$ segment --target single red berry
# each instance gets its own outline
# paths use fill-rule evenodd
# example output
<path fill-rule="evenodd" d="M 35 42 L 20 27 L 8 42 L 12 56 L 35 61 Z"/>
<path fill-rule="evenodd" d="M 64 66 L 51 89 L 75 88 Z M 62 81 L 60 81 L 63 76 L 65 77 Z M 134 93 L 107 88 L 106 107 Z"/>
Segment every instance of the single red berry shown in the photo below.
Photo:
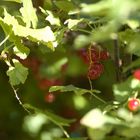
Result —
<path fill-rule="evenodd" d="M 109 52 L 108 52 L 104 50 L 105 51 L 101 51 L 100 54 L 100 60 L 105 60 L 109 59 Z"/>
<path fill-rule="evenodd" d="M 78 50 L 78 54 L 81 58 L 85 64 L 89 64 L 89 60 L 87 56 L 87 50 L 85 49 L 80 49 L 82 50 Z"/>
<path fill-rule="evenodd" d="M 140 102 L 139 99 L 130 99 L 128 102 L 128 107 L 130 111 L 137 111 L 138 110 L 140 106 Z"/>
<path fill-rule="evenodd" d="M 104 67 L 101 63 L 93 63 L 89 68 L 87 76 L 89 76 L 87 77 L 91 79 L 91 80 L 99 78 L 102 73 L 103 73 Z"/>
<path fill-rule="evenodd" d="M 32 70 L 33 73 L 36 74 L 38 73 L 39 69 L 41 63 L 39 59 L 35 57 L 28 57 L 30 58 L 26 58 L 25 60 L 20 59 L 20 62 L 25 66 Z"/>
<path fill-rule="evenodd" d="M 140 80 L 140 69 L 138 69 L 134 71 L 133 76 L 134 78 Z"/>
<path fill-rule="evenodd" d="M 44 90 L 48 88 L 54 84 L 54 82 L 50 80 L 46 79 L 41 79 L 38 84 L 39 88 L 42 90 Z"/>
<path fill-rule="evenodd" d="M 45 101 L 49 103 L 50 103 L 54 102 L 55 98 L 54 94 L 50 92 L 46 94 L 45 97 Z"/>
<path fill-rule="evenodd" d="M 44 90 L 52 86 L 58 85 L 62 85 L 62 81 L 58 79 L 51 79 L 43 78 L 45 79 L 41 79 L 38 84 L 38 87 L 42 90 Z"/>
<path fill-rule="evenodd" d="M 64 82 L 60 79 L 56 79 L 52 80 L 53 85 L 50 86 L 56 86 L 64 84 L 62 83 Z"/>

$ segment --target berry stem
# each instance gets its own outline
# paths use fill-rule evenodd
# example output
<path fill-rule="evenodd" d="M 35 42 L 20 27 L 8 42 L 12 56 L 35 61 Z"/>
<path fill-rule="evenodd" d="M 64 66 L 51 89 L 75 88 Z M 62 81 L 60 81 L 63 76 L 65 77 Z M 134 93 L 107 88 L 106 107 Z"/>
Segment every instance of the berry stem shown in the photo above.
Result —
<path fill-rule="evenodd" d="M 11 88 L 12 88 L 16 98 L 19 103 L 24 110 L 29 114 L 31 114 L 31 112 L 25 107 L 24 106 L 17 93 L 17 91 L 11 84 Z"/>
<path fill-rule="evenodd" d="M 88 77 L 89 84 L 90 86 L 90 90 L 93 90 L 93 87 L 91 79 Z"/>
<path fill-rule="evenodd" d="M 106 104 L 106 101 L 105 101 L 90 91 L 89 93 L 97 99 L 103 103 Z"/>
<path fill-rule="evenodd" d="M 63 132 L 66 137 L 66 138 L 70 138 L 70 137 L 67 131 L 60 125 L 59 126 L 60 128 Z"/>
<path fill-rule="evenodd" d="M 117 36 L 114 40 L 114 60 L 116 75 L 116 81 L 119 82 L 121 81 L 121 77 L 120 66 L 120 52 L 118 42 Z"/>
<path fill-rule="evenodd" d="M 92 45 L 90 45 L 88 49 L 89 53 L 89 62 L 90 60 L 89 65 L 89 69 L 90 69 L 93 62 L 91 56 L 91 49 Z M 92 82 L 89 76 L 88 79 L 90 85 L 90 89 L 93 90 L 93 87 Z"/>

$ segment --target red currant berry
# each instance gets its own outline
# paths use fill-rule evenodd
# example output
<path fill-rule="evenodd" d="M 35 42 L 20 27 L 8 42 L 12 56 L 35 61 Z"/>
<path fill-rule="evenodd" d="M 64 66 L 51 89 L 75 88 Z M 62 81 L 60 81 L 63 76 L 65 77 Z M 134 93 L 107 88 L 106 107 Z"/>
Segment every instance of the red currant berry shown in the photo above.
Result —
<path fill-rule="evenodd" d="M 48 92 L 45 96 L 45 101 L 49 103 L 50 103 L 54 102 L 55 98 L 54 94 L 49 92 L 49 94 Z"/>
<path fill-rule="evenodd" d="M 43 80 L 40 80 L 38 85 L 41 90 L 44 90 L 53 85 L 53 82 L 51 80 L 45 79 L 41 79 Z"/>
<path fill-rule="evenodd" d="M 133 76 L 134 78 L 140 80 L 140 69 L 138 69 L 134 71 Z"/>
<path fill-rule="evenodd" d="M 100 60 L 105 60 L 109 59 L 109 52 L 108 52 L 104 50 L 105 51 L 101 51 L 100 54 Z"/>
<path fill-rule="evenodd" d="M 62 85 L 62 81 L 58 79 L 41 79 L 38 84 L 39 88 L 42 90 L 44 90 L 52 86 L 57 85 Z"/>
<path fill-rule="evenodd" d="M 140 102 L 139 99 L 130 99 L 128 102 L 128 107 L 130 111 L 137 111 L 138 110 L 140 106 Z"/>
<path fill-rule="evenodd" d="M 87 77 L 88 75 L 88 78 L 92 79 L 90 80 L 97 79 L 99 76 L 100 78 L 100 76 L 103 72 L 104 68 L 102 64 L 100 63 L 95 63 L 89 67 L 88 73 Z"/>
<path fill-rule="evenodd" d="M 78 51 L 78 54 L 81 58 L 85 64 L 89 64 L 89 60 L 87 56 L 87 50 L 86 49 L 82 49 Z"/>

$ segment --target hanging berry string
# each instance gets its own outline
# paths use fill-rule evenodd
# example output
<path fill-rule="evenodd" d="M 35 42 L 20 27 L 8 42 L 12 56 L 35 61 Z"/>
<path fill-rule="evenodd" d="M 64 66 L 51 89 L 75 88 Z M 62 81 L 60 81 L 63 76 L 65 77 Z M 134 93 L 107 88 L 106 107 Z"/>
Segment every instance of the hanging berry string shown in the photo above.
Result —
<path fill-rule="evenodd" d="M 106 60 L 109 58 L 109 53 L 105 50 L 101 50 L 98 48 L 90 46 L 88 50 L 88 54 L 87 56 L 89 59 L 89 66 L 87 75 L 88 79 L 94 80 L 95 79 L 99 78 L 102 73 L 103 73 L 104 69 L 104 67 L 102 63 L 101 62 L 101 61 Z"/>
<path fill-rule="evenodd" d="M 97 48 L 97 46 L 96 46 L 92 44 L 91 44 L 88 49 L 89 50 L 85 49 L 80 50 L 79 54 L 80 54 L 81 57 L 85 63 L 86 64 L 88 65 L 88 69 L 87 76 L 89 80 L 89 81 L 91 84 L 90 80 L 94 80 L 100 77 L 104 70 L 104 65 L 103 67 L 102 61 L 108 60 L 109 58 L 109 53 L 105 50 L 104 50 L 101 48 Z"/>
<path fill-rule="evenodd" d="M 93 90 L 93 88 L 92 81 L 91 81 L 89 73 L 89 69 L 91 69 L 92 63 L 93 63 L 91 53 L 91 44 L 89 48 L 88 47 L 89 57 L 89 61 L 90 65 L 89 63 L 88 74 L 87 78 L 88 76 L 88 78 L 91 90 Z M 88 56 L 88 55 L 87 54 L 87 56 Z"/>

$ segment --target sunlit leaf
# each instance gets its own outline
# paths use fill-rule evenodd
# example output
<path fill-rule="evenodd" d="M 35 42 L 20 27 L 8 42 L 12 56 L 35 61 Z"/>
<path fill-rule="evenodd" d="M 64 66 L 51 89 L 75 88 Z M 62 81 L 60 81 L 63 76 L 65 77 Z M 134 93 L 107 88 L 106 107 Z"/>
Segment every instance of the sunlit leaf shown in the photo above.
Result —
<path fill-rule="evenodd" d="M 45 28 L 37 29 L 33 29 L 25 27 L 21 25 L 19 25 L 18 21 L 12 16 L 10 14 L 9 15 L 5 9 L 4 16 L 5 14 L 4 19 L 0 18 L 0 21 L 2 25 L 3 28 L 4 26 L 4 30 L 8 35 L 9 28 L 11 29 L 12 26 L 12 30 L 15 36 L 24 37 L 30 40 L 38 43 L 42 43 L 48 47 L 54 50 L 54 46 L 55 47 L 57 46 L 57 42 L 55 41 L 55 37 L 53 32 L 49 26 L 43 27 Z"/>
<path fill-rule="evenodd" d="M 22 59 L 28 58 L 26 57 L 28 56 L 30 52 L 29 48 L 28 48 L 22 44 L 20 40 L 16 39 L 18 40 L 15 40 L 15 45 L 17 45 L 13 48 L 14 54 L 15 54 Z"/>
<path fill-rule="evenodd" d="M 121 123 L 119 121 L 114 119 L 114 118 L 107 115 L 103 114 L 101 110 L 96 108 L 97 109 L 93 109 L 88 112 L 81 120 L 82 121 L 80 121 L 82 125 L 84 125 L 90 128 L 96 129 L 100 129 L 106 125 L 104 124 L 117 124 Z"/>
<path fill-rule="evenodd" d="M 36 28 L 37 26 L 38 18 L 37 17 L 35 8 L 33 8 L 33 5 L 31 0 L 21 0 L 23 4 L 23 6 L 20 10 L 21 13 L 23 17 L 24 22 L 25 22 L 27 27 L 29 27 L 33 26 L 33 28 Z"/>
<path fill-rule="evenodd" d="M 46 18 L 47 22 L 48 20 L 51 25 L 55 25 L 60 26 L 60 19 L 59 18 L 54 16 L 51 11 L 46 10 L 48 11 L 46 11 L 48 15 Z"/>
<path fill-rule="evenodd" d="M 47 123 L 48 121 L 47 117 L 43 114 L 42 113 L 38 113 L 38 114 L 29 115 L 24 118 L 23 129 L 27 132 L 31 134 L 35 134 L 34 135 L 38 133 L 39 133 L 40 129 L 41 131 L 42 125 L 43 125 Z"/>
<path fill-rule="evenodd" d="M 68 23 L 68 28 L 71 29 L 78 25 L 83 19 L 78 19 L 80 20 L 76 19 L 69 19 L 65 22 Z"/>

